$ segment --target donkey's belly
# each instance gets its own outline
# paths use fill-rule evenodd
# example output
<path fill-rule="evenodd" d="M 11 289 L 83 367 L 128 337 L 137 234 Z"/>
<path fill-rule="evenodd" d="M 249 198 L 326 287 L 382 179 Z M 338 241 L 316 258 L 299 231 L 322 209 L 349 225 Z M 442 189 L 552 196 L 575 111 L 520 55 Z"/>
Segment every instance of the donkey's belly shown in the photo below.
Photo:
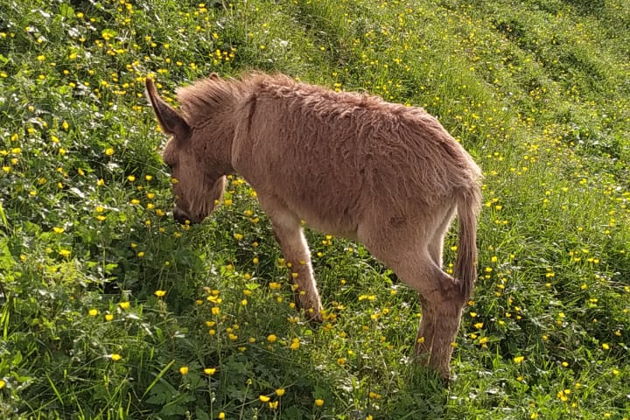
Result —
<path fill-rule="evenodd" d="M 334 206 L 311 208 L 301 203 L 293 206 L 290 205 L 291 209 L 306 225 L 306 226 L 322 233 L 330 234 L 353 240 L 356 240 L 357 224 L 357 214 L 349 214 L 349 211 L 337 208 Z"/>
<path fill-rule="evenodd" d="M 331 223 L 330 221 L 322 220 L 314 217 L 308 218 L 301 218 L 305 221 L 306 226 L 322 233 L 330 234 L 352 240 L 357 240 L 357 226 L 352 226 L 348 224 Z"/>

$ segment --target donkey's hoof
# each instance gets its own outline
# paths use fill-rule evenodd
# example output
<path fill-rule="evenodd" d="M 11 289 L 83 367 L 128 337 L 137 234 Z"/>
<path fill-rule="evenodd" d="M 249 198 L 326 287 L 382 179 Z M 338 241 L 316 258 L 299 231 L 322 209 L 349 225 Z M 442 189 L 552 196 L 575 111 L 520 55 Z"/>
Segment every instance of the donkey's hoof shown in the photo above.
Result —
<path fill-rule="evenodd" d="M 322 323 L 324 318 L 320 310 L 316 310 L 311 308 L 304 310 L 306 317 L 307 318 L 309 322 L 320 323 Z"/>

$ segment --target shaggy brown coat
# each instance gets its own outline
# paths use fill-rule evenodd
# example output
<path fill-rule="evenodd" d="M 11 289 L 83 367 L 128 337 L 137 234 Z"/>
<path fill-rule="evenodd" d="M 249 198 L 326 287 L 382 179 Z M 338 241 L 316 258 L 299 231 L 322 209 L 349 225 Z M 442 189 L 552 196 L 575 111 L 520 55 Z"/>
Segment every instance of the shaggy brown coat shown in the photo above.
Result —
<path fill-rule="evenodd" d="M 420 293 L 423 314 L 415 348 L 423 360 L 447 378 L 453 341 L 459 327 L 462 308 L 471 293 L 476 276 L 476 218 L 480 205 L 480 170 L 460 144 L 452 138 L 437 120 L 422 109 L 388 103 L 377 97 L 354 93 L 339 93 L 317 86 L 297 82 L 285 76 L 255 73 L 236 79 L 222 79 L 215 75 L 177 91 L 181 112 L 174 110 L 159 97 L 152 81 L 147 78 L 147 93 L 164 131 L 173 136 L 162 156 L 178 182 L 173 186 L 176 197 L 175 219 L 200 222 L 211 212 L 224 187 L 225 175 L 238 173 L 257 191 L 260 203 L 272 221 L 273 229 L 299 288 L 299 302 L 312 319 L 321 319 L 322 306 L 313 275 L 308 247 L 304 238 L 301 221 L 318 230 L 358 240 L 377 258 L 392 268 L 405 283 Z M 460 235 L 454 279 L 441 269 L 443 240 L 456 211 L 459 217 Z"/>

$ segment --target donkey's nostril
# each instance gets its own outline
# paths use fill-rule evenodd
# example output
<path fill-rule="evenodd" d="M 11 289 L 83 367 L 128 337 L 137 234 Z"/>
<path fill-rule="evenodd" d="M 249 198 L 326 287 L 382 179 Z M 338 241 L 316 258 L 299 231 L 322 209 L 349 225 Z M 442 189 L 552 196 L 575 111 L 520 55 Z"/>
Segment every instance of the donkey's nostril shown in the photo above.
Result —
<path fill-rule="evenodd" d="M 173 216 L 176 221 L 181 224 L 186 224 L 186 222 L 190 222 L 190 220 L 187 214 L 183 211 L 177 207 L 175 207 L 173 211 Z"/>

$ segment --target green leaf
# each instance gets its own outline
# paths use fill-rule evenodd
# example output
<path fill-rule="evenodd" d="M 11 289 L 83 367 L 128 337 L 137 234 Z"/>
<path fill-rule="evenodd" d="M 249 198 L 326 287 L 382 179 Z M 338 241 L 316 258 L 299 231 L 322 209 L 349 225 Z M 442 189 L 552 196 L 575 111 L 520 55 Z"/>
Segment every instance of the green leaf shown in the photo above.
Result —
<path fill-rule="evenodd" d="M 74 10 L 70 5 L 66 4 L 62 4 L 59 8 L 59 15 L 67 19 L 73 19 L 75 16 L 75 12 Z"/>
<path fill-rule="evenodd" d="M 144 398 L 160 380 L 161 380 L 164 375 L 170 368 L 175 362 L 175 360 L 171 360 L 158 374 L 154 380 L 147 388 L 141 398 Z M 171 390 L 174 391 L 174 388 L 170 387 Z M 167 385 L 164 385 L 160 384 L 160 385 L 165 386 Z"/>
<path fill-rule="evenodd" d="M 208 414 L 203 410 L 201 408 L 197 407 L 195 411 L 195 418 L 199 420 L 209 420 L 210 418 Z"/>
<path fill-rule="evenodd" d="M 8 271 L 15 266 L 15 261 L 11 254 L 11 252 L 8 246 L 8 238 L 0 238 L 0 269 Z"/>
<path fill-rule="evenodd" d="M 0 224 L 1 222 L 2 226 L 7 227 L 9 226 L 8 223 L 7 217 L 1 202 L 0 203 Z"/>
<path fill-rule="evenodd" d="M 176 415 L 181 416 L 185 414 L 186 412 L 186 408 L 180 405 L 172 404 L 173 405 L 168 405 L 164 406 L 160 412 L 160 414 L 167 416 L 171 416 Z"/>

